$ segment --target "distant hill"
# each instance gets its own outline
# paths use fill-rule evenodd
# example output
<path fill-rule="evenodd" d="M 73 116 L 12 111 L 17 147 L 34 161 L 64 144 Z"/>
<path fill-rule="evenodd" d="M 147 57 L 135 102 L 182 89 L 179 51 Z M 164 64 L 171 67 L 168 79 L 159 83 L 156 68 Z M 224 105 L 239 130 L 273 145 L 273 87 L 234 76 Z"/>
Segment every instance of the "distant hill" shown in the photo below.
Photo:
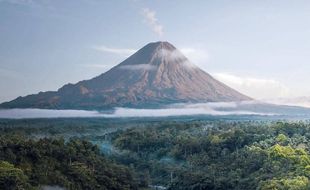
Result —
<path fill-rule="evenodd" d="M 229 87 L 217 80 L 207 73 L 191 63 L 181 52 L 168 42 L 157 42 L 150 43 L 122 62 L 108 71 L 92 79 L 81 81 L 75 84 L 66 84 L 57 91 L 49 91 L 23 97 L 19 97 L 14 100 L 0 104 L 0 108 L 35 108 L 58 109 L 101 109 L 110 108 L 118 106 L 135 107 L 157 107 L 172 103 L 189 103 L 210 102 L 241 101 L 250 100 L 252 99 Z"/>

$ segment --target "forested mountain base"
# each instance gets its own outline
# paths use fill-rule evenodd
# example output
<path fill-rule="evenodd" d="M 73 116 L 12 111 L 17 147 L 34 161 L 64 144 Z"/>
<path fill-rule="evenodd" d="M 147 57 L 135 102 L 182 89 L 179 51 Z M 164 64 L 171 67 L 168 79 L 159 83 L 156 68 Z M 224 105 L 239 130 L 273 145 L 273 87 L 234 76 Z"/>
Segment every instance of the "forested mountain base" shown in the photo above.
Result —
<path fill-rule="evenodd" d="M 156 186 L 163 189 L 178 190 L 218 190 L 222 189 L 243 190 L 310 190 L 310 184 L 310 124 L 306 122 L 227 121 L 194 120 L 136 121 L 120 121 L 116 122 L 96 120 L 25 120 L 15 121 L 0 121 L 0 161 L 0 189 L 39 189 L 43 185 L 59 186 L 68 189 L 145 189 Z M 103 148 L 107 141 L 113 147 L 107 152 Z"/>

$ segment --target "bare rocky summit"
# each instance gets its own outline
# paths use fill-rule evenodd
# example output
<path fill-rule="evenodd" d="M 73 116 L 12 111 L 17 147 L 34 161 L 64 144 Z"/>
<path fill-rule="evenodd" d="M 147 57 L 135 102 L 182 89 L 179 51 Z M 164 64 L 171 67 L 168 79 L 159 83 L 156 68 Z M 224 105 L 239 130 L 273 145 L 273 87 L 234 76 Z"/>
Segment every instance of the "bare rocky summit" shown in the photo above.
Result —
<path fill-rule="evenodd" d="M 252 99 L 242 94 L 220 82 L 207 73 L 191 63 L 184 55 L 168 42 L 157 42 L 150 43 L 122 62 L 108 71 L 92 79 L 81 81 L 75 84 L 68 84 L 64 86 L 57 91 L 42 92 L 38 94 L 20 97 L 12 101 L 1 104 L 0 107 L 5 108 L 37 108 L 60 109 L 102 109 L 122 106 L 131 107 L 157 107 L 173 103 L 194 103 L 207 102 L 240 101 Z"/>

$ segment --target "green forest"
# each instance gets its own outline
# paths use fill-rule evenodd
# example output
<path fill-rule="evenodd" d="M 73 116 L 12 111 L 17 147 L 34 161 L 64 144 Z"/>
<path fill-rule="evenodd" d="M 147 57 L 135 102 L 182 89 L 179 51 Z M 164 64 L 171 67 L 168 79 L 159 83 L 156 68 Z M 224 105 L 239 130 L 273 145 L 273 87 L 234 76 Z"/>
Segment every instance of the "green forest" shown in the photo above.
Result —
<path fill-rule="evenodd" d="M 71 140 L 67 142 L 63 139 L 49 139 L 45 138 L 38 140 L 25 139 L 24 137 L 16 135 L 17 136 L 1 136 L 0 143 L 0 174 L 0 189 L 40 189 L 40 185 L 55 185 L 72 189 L 109 189 L 113 190 L 124 189 L 137 189 L 137 185 L 133 180 L 132 174 L 127 167 L 119 165 L 108 160 L 101 155 L 98 147 L 86 141 L 78 140 Z"/>
<path fill-rule="evenodd" d="M 126 189 L 215 190 L 225 189 L 252 190 L 310 190 L 310 124 L 306 121 L 301 122 L 275 121 L 243 121 L 179 120 L 154 120 L 146 121 L 124 120 L 115 122 L 92 119 L 54 119 L 52 120 L 6 120 L 0 121 L 0 189 L 42 189 L 45 185 L 62 187 L 66 189 Z"/>

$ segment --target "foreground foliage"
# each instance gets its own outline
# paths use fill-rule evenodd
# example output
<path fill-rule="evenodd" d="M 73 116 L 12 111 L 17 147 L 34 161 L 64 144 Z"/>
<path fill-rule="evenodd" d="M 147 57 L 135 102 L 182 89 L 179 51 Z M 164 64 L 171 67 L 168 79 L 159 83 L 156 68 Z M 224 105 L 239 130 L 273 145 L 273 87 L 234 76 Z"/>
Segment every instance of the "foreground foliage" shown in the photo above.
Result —
<path fill-rule="evenodd" d="M 123 189 L 136 189 L 137 187 L 133 179 L 132 173 L 126 167 L 118 165 L 103 157 L 99 152 L 98 147 L 86 141 L 74 139 L 67 142 L 63 139 L 51 139 L 45 138 L 37 140 L 31 140 L 18 135 L 12 136 L 0 136 L 0 168 L 0 189 L 38 189 L 42 185 L 56 185 L 75 190 L 82 189 L 112 189 L 116 190 Z"/>
<path fill-rule="evenodd" d="M 124 163 L 132 163 L 136 169 L 150 173 L 151 177 L 155 183 L 160 183 L 167 186 L 171 189 L 239 189 L 301 190 L 310 189 L 310 157 L 309 153 L 310 147 L 310 125 L 303 123 L 283 123 L 281 122 L 269 124 L 257 122 L 228 122 L 224 123 L 201 125 L 189 124 L 148 128 L 139 128 L 131 129 L 114 135 L 114 144 L 120 149 L 125 150 L 128 159 L 118 158 Z"/>
<path fill-rule="evenodd" d="M 65 120 L 38 120 L 0 121 L 0 170 L 0 189 L 7 186 L 11 189 L 37 189 L 42 185 L 56 185 L 70 189 L 145 189 L 149 186 L 162 186 L 172 190 L 227 190 L 306 190 L 310 189 L 310 126 L 308 122 L 225 121 L 211 120 L 154 120 L 144 121 L 125 120 L 115 121 L 99 120 L 67 119 Z M 106 152 L 107 144 L 112 145 Z M 107 153 L 103 157 L 102 153 Z"/>

